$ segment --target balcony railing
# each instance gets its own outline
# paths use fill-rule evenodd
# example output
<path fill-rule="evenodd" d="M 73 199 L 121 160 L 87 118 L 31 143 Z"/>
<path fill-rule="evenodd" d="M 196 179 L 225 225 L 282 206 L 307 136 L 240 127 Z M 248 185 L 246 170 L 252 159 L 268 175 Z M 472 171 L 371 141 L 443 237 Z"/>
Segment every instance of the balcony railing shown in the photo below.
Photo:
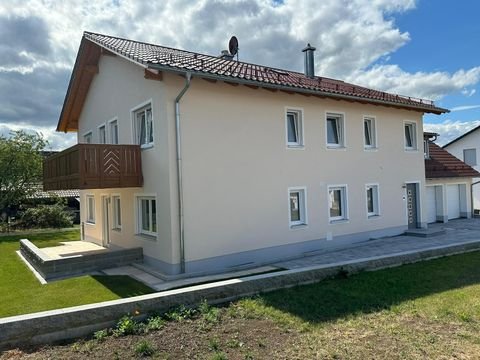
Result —
<path fill-rule="evenodd" d="M 43 182 L 44 190 L 90 189 L 111 188 L 140 187 L 143 185 L 143 181 L 141 163 L 141 153 L 139 145 L 86 144 L 78 144 L 61 152 L 48 157 L 44 160 L 43 169 Z"/>

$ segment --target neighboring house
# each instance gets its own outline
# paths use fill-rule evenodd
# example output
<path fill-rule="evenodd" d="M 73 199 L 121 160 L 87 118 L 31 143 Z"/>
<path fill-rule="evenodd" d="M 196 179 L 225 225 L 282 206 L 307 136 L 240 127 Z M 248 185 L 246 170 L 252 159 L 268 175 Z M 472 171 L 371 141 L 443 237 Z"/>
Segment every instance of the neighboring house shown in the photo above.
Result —
<path fill-rule="evenodd" d="M 425 144 L 429 144 L 425 148 L 426 197 L 426 217 L 428 223 L 439 222 L 446 222 L 449 220 L 464 217 L 470 218 L 472 214 L 472 192 L 471 190 L 472 178 L 480 176 L 478 172 L 468 165 L 434 143 L 438 135 L 434 133 L 424 133 Z"/>
<path fill-rule="evenodd" d="M 407 228 L 426 227 L 427 222 L 424 205 L 425 178 L 422 117 L 424 113 L 440 114 L 447 111 L 428 101 L 380 92 L 313 74 L 313 47 L 304 48 L 307 66 L 304 74 L 97 34 L 85 32 L 80 47 L 58 125 L 57 131 L 77 131 L 79 144 L 45 161 L 45 189 L 80 188 L 83 239 L 114 248 L 143 247 L 144 261 L 167 274 L 210 272 L 262 264 L 318 250 L 347 245 L 372 238 L 403 233 Z"/>
<path fill-rule="evenodd" d="M 478 126 L 455 139 L 442 147 L 456 157 L 462 160 L 476 170 L 480 172 L 480 164 L 477 160 L 478 156 L 478 151 L 480 148 L 480 126 Z M 480 211 L 480 184 L 474 184 L 480 182 L 480 177 L 476 177 L 472 179 L 473 185 L 472 189 L 474 210 Z"/>

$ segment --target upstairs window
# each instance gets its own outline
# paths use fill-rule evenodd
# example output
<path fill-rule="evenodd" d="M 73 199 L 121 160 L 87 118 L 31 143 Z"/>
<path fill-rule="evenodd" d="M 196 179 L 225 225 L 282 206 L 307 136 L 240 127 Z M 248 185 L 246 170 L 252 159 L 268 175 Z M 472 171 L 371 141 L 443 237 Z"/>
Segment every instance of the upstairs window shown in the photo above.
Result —
<path fill-rule="evenodd" d="M 105 144 L 106 142 L 106 130 L 105 125 L 103 125 L 98 128 L 99 130 L 99 143 L 101 144 Z"/>
<path fill-rule="evenodd" d="M 408 150 L 415 150 L 417 149 L 416 128 L 416 124 L 412 122 L 407 122 L 404 124 L 405 140 L 405 149 Z"/>
<path fill-rule="evenodd" d="M 376 148 L 376 135 L 375 118 L 365 117 L 364 120 L 364 145 L 365 149 L 372 149 Z"/>
<path fill-rule="evenodd" d="M 287 147 L 299 147 L 303 146 L 303 122 L 302 115 L 301 111 L 288 110 L 286 114 L 287 143 Z"/>
<path fill-rule="evenodd" d="M 425 159 L 429 159 L 430 158 L 429 151 L 429 141 L 426 139 L 425 139 L 423 144 L 424 146 L 424 157 Z"/>
<path fill-rule="evenodd" d="M 135 125 L 137 141 L 138 144 L 143 146 L 148 145 L 153 145 L 154 140 L 153 133 L 153 129 L 152 110 L 150 104 L 141 109 L 134 112 Z"/>
<path fill-rule="evenodd" d="M 116 120 L 114 120 L 109 123 L 110 133 L 110 143 L 113 144 L 119 144 L 118 124 L 118 121 Z"/>
<path fill-rule="evenodd" d="M 467 165 L 472 166 L 476 166 L 477 164 L 476 153 L 476 149 L 464 149 L 463 152 L 464 157 L 464 161 Z"/>
<path fill-rule="evenodd" d="M 332 148 L 339 147 L 345 147 L 344 140 L 344 119 L 343 115 L 339 114 L 332 114 L 328 113 L 326 118 L 327 136 L 327 146 Z"/>

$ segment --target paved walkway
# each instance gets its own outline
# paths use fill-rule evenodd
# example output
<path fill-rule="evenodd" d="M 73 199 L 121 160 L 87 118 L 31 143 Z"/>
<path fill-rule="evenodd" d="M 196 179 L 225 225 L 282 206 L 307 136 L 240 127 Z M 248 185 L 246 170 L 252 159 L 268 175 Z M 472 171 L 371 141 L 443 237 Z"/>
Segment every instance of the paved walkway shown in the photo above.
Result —
<path fill-rule="evenodd" d="M 353 260 L 387 255 L 400 253 L 408 251 L 421 250 L 434 247 L 452 245 L 465 242 L 476 241 L 480 241 L 480 219 L 460 219 L 453 220 L 445 224 L 440 223 L 430 224 L 429 228 L 442 228 L 446 230 L 445 234 L 431 236 L 426 238 L 413 236 L 398 236 L 366 241 L 343 249 L 320 252 L 316 255 L 307 256 L 297 259 L 275 263 L 272 265 L 288 269 L 292 269 L 316 265 L 324 265 Z"/>
<path fill-rule="evenodd" d="M 342 262 L 403 253 L 409 251 L 419 251 L 431 248 L 452 245 L 474 241 L 480 242 L 480 219 L 461 219 L 451 221 L 446 224 L 431 224 L 430 228 L 442 228 L 447 231 L 443 234 L 424 238 L 413 236 L 398 236 L 366 241 L 340 250 L 319 251 L 316 255 L 311 255 L 291 260 L 274 263 L 269 266 L 259 267 L 241 271 L 180 279 L 167 281 L 155 275 L 155 271 L 148 271 L 148 267 L 144 266 L 140 268 L 133 266 L 124 266 L 101 271 L 101 273 L 109 275 L 128 275 L 144 283 L 154 289 L 160 291 L 203 283 L 235 278 L 273 271 L 279 268 L 288 269 L 296 269 L 318 265 L 333 265 Z"/>

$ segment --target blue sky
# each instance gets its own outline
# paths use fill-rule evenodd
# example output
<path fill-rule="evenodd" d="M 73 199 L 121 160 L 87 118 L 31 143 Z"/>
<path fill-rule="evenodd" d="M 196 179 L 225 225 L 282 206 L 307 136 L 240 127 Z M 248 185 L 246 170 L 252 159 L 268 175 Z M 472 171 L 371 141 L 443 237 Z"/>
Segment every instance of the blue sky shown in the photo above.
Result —
<path fill-rule="evenodd" d="M 440 116 L 425 115 L 425 130 L 440 132 L 440 142 L 445 143 L 480 123 L 480 48 L 477 43 L 480 38 L 480 1 L 415 0 L 198 0 L 194 2 L 185 0 L 152 1 L 148 0 L 65 0 L 61 2 L 34 0 L 9 0 L 0 3 L 0 134 L 8 134 L 9 130 L 22 129 L 41 132 L 49 139 L 52 149 L 63 149 L 76 141 L 74 134 L 55 133 L 55 129 L 82 34 L 85 30 L 216 55 L 226 47 L 229 37 L 234 34 L 239 38 L 241 60 L 270 66 L 302 71 L 303 65 L 302 48 L 309 42 L 316 47 L 316 73 L 384 91 L 435 100 L 437 105 L 451 109 L 451 113 Z"/>

